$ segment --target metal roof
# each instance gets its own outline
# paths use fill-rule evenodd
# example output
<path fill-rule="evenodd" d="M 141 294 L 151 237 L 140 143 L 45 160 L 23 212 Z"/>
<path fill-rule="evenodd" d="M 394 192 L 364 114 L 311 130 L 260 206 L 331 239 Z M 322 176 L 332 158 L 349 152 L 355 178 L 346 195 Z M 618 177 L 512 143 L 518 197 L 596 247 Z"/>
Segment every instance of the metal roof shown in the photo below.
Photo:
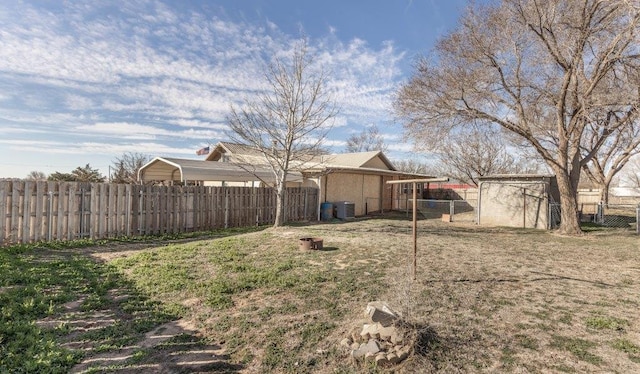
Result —
<path fill-rule="evenodd" d="M 201 160 L 185 159 L 162 157 L 156 157 L 148 163 L 141 167 L 138 173 L 138 179 L 143 182 L 161 180 L 182 181 L 236 181 L 241 182 L 254 180 L 258 180 L 270 183 L 274 183 L 275 179 L 273 172 L 269 169 L 265 167 L 258 167 L 250 165 L 243 165 L 242 167 L 238 165 L 224 162 L 216 162 Z M 287 176 L 288 181 L 301 181 L 303 176 L 299 173 L 291 172 Z"/>
<path fill-rule="evenodd" d="M 512 180 L 535 179 L 555 178 L 555 175 L 545 174 L 494 174 L 492 175 L 483 176 L 478 178 L 480 180 L 495 180 L 499 179 Z"/>
<path fill-rule="evenodd" d="M 395 171 L 397 170 L 382 151 L 363 152 L 320 155 L 316 156 L 310 161 L 302 163 L 301 167 L 303 170 L 307 168 L 315 169 L 319 166 L 326 168 L 334 168 L 338 167 L 353 168 L 370 168 Z M 209 154 L 206 158 L 207 161 L 216 161 L 220 159 L 222 154 L 226 154 L 237 159 L 245 159 L 261 163 L 265 162 L 261 152 L 254 147 L 248 145 L 224 142 L 219 142 Z"/>
<path fill-rule="evenodd" d="M 348 153 L 324 155 L 319 156 L 319 163 L 326 168 L 345 167 L 365 168 L 370 167 L 368 168 L 382 169 L 383 166 L 387 170 L 395 171 L 397 170 L 381 151 L 371 151 L 367 152 Z M 381 164 L 376 162 L 378 158 Z"/>
<path fill-rule="evenodd" d="M 248 145 L 239 144 L 226 142 L 219 142 L 212 150 L 208 155 L 205 160 L 208 161 L 218 161 L 223 154 L 227 154 L 231 156 L 235 155 L 240 156 L 261 157 L 262 155 L 259 150 L 255 148 Z"/>

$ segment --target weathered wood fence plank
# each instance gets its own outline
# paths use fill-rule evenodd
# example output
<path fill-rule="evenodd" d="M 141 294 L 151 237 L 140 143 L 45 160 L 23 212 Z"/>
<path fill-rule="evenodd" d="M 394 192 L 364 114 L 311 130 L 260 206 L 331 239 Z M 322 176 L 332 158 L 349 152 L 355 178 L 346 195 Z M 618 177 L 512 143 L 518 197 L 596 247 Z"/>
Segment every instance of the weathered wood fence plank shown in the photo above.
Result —
<path fill-rule="evenodd" d="M 4 245 L 5 241 L 6 241 L 8 236 L 7 227 L 7 207 L 8 197 L 7 191 L 9 188 L 8 183 L 0 184 L 0 215 L 0 245 Z"/>
<path fill-rule="evenodd" d="M 219 228 L 259 225 L 272 223 L 275 218 L 275 192 L 268 188 L 188 186 L 149 186 L 88 183 L 14 181 L 0 181 L 0 245 L 42 241 L 69 240 L 84 238 L 99 239 L 112 237 L 178 233 L 193 231 L 204 231 Z M 285 211 L 287 221 L 315 220 L 317 208 L 318 190 L 311 188 L 288 188 Z"/>

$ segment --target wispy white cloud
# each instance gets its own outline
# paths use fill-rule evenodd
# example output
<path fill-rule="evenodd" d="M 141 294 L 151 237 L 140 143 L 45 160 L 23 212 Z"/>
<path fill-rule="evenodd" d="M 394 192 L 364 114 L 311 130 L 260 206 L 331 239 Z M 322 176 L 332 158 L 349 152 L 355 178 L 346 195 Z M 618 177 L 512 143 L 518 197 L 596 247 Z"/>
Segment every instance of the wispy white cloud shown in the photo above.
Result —
<path fill-rule="evenodd" d="M 124 143 L 116 144 L 96 142 L 83 142 L 75 144 L 72 146 L 65 142 L 59 141 L 41 141 L 19 140 L 0 140 L 0 144 L 4 144 L 10 149 L 14 150 L 19 149 L 30 153 L 34 152 L 38 153 L 44 149 L 47 153 L 56 154 L 85 155 L 83 154 L 114 155 L 119 155 L 126 152 L 137 152 L 147 154 L 168 155 L 175 154 L 183 155 L 187 153 L 193 153 L 194 149 L 190 148 L 182 148 L 169 146 L 163 143 L 149 142 Z M 83 163 L 80 160 L 78 164 Z"/>
<path fill-rule="evenodd" d="M 147 148 L 152 152 L 193 154 L 193 146 L 203 141 L 221 140 L 224 136 L 225 119 L 232 104 L 237 105 L 264 89 L 263 68 L 273 56 L 289 52 L 298 35 L 285 35 L 274 22 L 254 24 L 229 19 L 224 12 L 205 13 L 197 4 L 184 9 L 171 2 L 137 0 L 118 3 L 83 1 L 43 4 L 23 2 L 0 5 L 0 43 L 2 50 L 0 61 L 0 117 L 9 124 L 0 124 L 0 130 L 11 136 L 0 143 L 25 151 L 82 154 L 130 151 L 133 146 Z M 334 93 L 341 111 L 335 122 L 329 143 L 338 148 L 345 144 L 340 135 L 347 127 L 388 121 L 392 96 L 401 75 L 398 63 L 406 57 L 389 42 L 374 49 L 362 40 L 339 41 L 333 27 L 329 27 L 326 37 L 312 39 L 310 45 L 317 58 L 316 63 L 329 73 L 328 89 Z M 100 137 L 101 143 L 86 143 L 86 137 Z M 27 145 L 53 139 L 45 147 Z"/>
<path fill-rule="evenodd" d="M 88 136 L 99 135 L 109 136 L 124 139 L 171 139 L 175 138 L 196 139 L 209 139 L 219 137 L 225 134 L 221 131 L 205 129 L 182 129 L 178 131 L 174 130 L 170 130 L 156 126 L 146 125 L 134 123 L 116 122 L 111 123 L 97 123 L 90 125 L 83 125 L 75 127 L 76 130 Z"/>
<path fill-rule="evenodd" d="M 69 109 L 74 110 L 85 110 L 90 109 L 94 107 L 94 103 L 92 99 L 88 97 L 75 94 L 69 94 L 66 98 L 66 105 Z"/>

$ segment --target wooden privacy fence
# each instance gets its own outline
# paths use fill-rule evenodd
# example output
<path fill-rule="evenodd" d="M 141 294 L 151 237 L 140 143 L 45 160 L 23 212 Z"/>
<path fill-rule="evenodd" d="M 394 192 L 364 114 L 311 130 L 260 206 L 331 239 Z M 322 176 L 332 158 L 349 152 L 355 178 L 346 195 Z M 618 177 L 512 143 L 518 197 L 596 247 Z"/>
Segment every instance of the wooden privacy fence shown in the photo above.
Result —
<path fill-rule="evenodd" d="M 247 187 L 167 186 L 150 186 L 96 183 L 9 181 L 0 181 L 0 244 L 4 245 L 42 241 L 82 239 L 80 238 L 99 239 L 112 237 L 135 236 L 210 230 L 217 228 L 238 227 L 273 223 L 275 218 L 276 196 L 272 189 Z M 285 203 L 285 220 L 290 221 L 317 220 L 318 190 L 314 188 L 288 188 Z"/>

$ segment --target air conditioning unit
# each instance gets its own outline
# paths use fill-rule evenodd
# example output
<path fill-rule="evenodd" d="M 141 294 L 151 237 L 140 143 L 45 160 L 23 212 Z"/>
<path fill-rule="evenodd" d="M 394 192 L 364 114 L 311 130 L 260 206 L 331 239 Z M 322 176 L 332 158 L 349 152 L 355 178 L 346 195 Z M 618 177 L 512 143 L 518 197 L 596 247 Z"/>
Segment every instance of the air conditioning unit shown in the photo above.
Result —
<path fill-rule="evenodd" d="M 355 203 L 351 202 L 344 201 L 340 202 L 333 203 L 336 207 L 336 218 L 344 220 L 351 219 L 355 219 Z"/>

